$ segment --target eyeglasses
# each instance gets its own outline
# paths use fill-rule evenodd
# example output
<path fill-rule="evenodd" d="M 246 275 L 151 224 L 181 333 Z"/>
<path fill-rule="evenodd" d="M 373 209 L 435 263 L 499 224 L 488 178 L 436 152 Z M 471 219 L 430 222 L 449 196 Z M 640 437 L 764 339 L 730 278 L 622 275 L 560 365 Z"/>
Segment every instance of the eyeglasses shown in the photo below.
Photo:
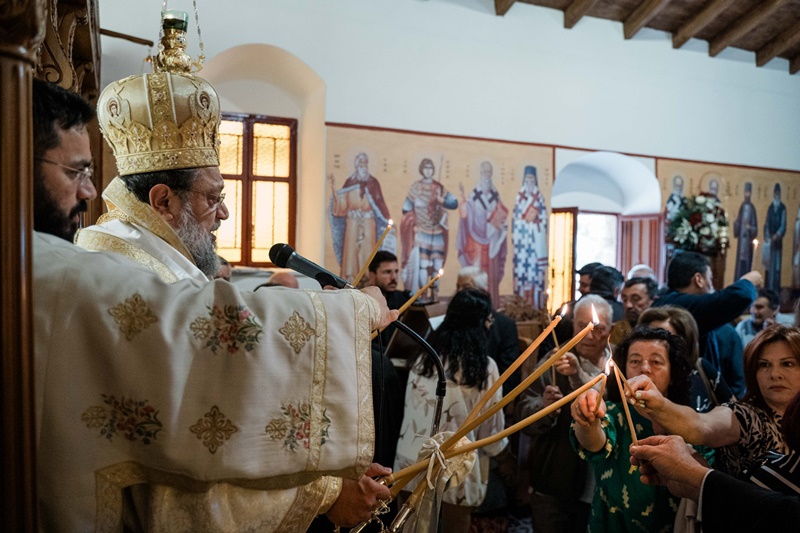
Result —
<path fill-rule="evenodd" d="M 71 172 L 70 177 L 73 181 L 77 181 L 81 184 L 87 180 L 92 178 L 94 171 L 93 163 L 82 169 L 73 168 L 54 161 L 43 158 L 34 158 L 38 161 L 55 165 Z"/>
<path fill-rule="evenodd" d="M 218 209 L 224 201 L 225 197 L 225 193 L 221 193 L 220 195 L 214 195 L 204 191 L 195 190 L 191 189 L 186 189 L 187 191 L 192 193 L 204 195 L 209 204 L 209 208 L 214 209 Z"/>

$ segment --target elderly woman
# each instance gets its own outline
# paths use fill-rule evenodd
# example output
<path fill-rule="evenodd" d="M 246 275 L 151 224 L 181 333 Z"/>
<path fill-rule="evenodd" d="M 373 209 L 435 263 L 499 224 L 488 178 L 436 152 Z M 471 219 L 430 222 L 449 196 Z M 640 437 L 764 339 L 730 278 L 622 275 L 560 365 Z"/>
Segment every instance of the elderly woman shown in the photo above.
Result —
<path fill-rule="evenodd" d="M 646 486 L 639 483 L 639 472 L 630 468 L 631 429 L 626 421 L 619 389 L 614 377 L 610 376 L 606 386 L 609 403 L 604 403 L 593 388 L 577 398 L 571 406 L 574 423 L 572 429 L 572 445 L 582 459 L 586 460 L 594 470 L 596 485 L 588 531 L 627 531 L 633 529 L 645 531 L 672 530 L 678 502 L 665 487 Z M 613 363 L 629 377 L 645 376 L 660 392 L 678 405 L 689 403 L 690 391 L 689 379 L 691 368 L 687 360 L 685 341 L 665 330 L 637 327 L 615 350 Z M 638 437 L 646 437 L 661 433 L 663 429 L 631 409 L 632 420 Z"/>
<path fill-rule="evenodd" d="M 690 379 L 691 387 L 690 405 L 698 412 L 707 412 L 724 402 L 736 399 L 719 371 L 708 361 L 699 357 L 699 331 L 694 317 L 684 308 L 674 306 L 650 307 L 642 312 L 638 321 L 638 325 L 654 328 L 661 328 L 684 339 L 688 348 L 687 353 L 690 364 L 693 368 Z"/>
<path fill-rule="evenodd" d="M 719 448 L 716 468 L 731 475 L 740 476 L 759 459 L 771 451 L 783 454 L 790 453 L 780 429 L 782 417 L 791 400 L 800 390 L 800 331 L 780 325 L 774 325 L 757 335 L 745 349 L 744 360 L 745 379 L 748 392 L 741 401 L 736 401 L 717 407 L 708 413 L 700 413 L 667 399 L 653 381 L 644 376 L 629 380 L 635 396 L 635 405 L 637 410 L 670 433 L 679 435 L 692 444 Z"/>

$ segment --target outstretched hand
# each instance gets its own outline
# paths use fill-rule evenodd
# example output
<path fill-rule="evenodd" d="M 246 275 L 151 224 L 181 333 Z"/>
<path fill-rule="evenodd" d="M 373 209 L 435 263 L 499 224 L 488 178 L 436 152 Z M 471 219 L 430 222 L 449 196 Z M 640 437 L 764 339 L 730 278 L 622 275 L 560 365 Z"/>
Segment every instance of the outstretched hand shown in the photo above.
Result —
<path fill-rule="evenodd" d="M 698 500 L 703 480 L 709 469 L 696 460 L 690 448 L 681 437 L 675 436 L 657 435 L 640 440 L 638 446 L 632 445 L 630 449 L 631 455 L 631 463 L 639 467 L 641 481 L 647 485 L 659 485 L 666 486 L 673 495 Z"/>
<path fill-rule="evenodd" d="M 340 495 L 325 515 L 337 526 L 351 527 L 361 522 L 371 520 L 372 512 L 378 508 L 382 500 L 387 500 L 392 496 L 389 487 L 371 478 L 378 476 L 385 476 L 391 474 L 391 469 L 374 462 L 358 481 L 344 478 Z"/>
<path fill-rule="evenodd" d="M 598 391 L 594 389 L 589 389 L 574 400 L 570 406 L 572 417 L 578 425 L 586 427 L 605 417 L 607 408 Z"/>
<path fill-rule="evenodd" d="M 361 289 L 363 293 L 375 299 L 379 303 L 381 311 L 381 316 L 380 323 L 377 327 L 378 329 L 382 329 L 399 318 L 399 310 L 389 310 L 386 300 L 381 291 L 377 286 L 368 286 Z"/>

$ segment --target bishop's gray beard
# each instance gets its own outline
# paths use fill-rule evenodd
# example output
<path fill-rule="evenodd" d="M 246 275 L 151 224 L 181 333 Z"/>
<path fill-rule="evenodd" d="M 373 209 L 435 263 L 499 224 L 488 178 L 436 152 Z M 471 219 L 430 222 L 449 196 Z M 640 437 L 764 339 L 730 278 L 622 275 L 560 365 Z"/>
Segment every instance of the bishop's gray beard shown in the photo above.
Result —
<path fill-rule="evenodd" d="M 217 273 L 220 264 L 218 256 L 216 252 L 216 243 L 209 232 L 198 223 L 194 215 L 188 202 L 184 202 L 181 212 L 176 232 L 181 240 L 187 248 L 192 256 L 197 267 L 206 275 L 212 277 Z"/>

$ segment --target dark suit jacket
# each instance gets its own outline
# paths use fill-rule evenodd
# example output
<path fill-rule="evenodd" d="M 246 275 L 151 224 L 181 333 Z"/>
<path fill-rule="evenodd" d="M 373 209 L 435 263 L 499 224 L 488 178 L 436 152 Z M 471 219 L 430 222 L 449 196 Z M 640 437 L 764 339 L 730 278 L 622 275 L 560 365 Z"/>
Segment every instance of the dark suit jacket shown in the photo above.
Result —
<path fill-rule="evenodd" d="M 515 321 L 509 317 L 494 310 L 492 313 L 494 321 L 489 332 L 489 354 L 495 361 L 498 367 L 498 370 L 501 375 L 507 370 L 509 366 L 515 362 L 519 355 L 518 331 Z M 521 381 L 519 368 L 517 369 L 503 385 L 503 394 L 506 394 L 515 388 Z"/>
<path fill-rule="evenodd" d="M 750 483 L 732 477 L 715 470 L 708 475 L 703 486 L 702 501 L 702 529 L 703 533 L 762 532 L 776 533 L 785 532 L 797 532 L 800 528 L 800 497 L 767 490 Z"/>

